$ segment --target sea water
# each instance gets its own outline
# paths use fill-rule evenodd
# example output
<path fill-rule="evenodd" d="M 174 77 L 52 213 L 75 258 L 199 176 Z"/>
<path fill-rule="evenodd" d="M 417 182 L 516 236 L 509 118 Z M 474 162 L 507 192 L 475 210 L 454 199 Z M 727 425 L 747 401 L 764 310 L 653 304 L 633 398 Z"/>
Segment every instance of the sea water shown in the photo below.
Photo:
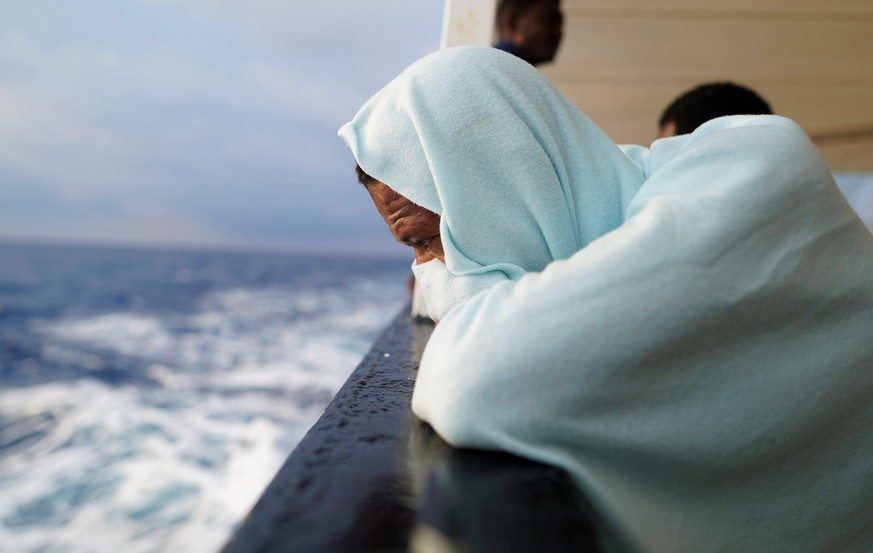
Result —
<path fill-rule="evenodd" d="M 217 552 L 387 323 L 405 303 L 409 260 L 350 257 L 0 245 L 0 553 Z"/>

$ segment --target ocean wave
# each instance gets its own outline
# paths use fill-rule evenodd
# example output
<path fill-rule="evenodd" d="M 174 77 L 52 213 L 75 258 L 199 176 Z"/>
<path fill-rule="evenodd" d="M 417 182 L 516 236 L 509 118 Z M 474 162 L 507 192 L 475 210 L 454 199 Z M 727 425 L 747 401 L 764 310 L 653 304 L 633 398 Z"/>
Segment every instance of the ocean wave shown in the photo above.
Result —
<path fill-rule="evenodd" d="M 84 376 L 0 390 L 0 530 L 0 551 L 63 551 L 101 553 L 124 549 L 129 553 L 176 551 L 211 552 L 218 549 L 361 358 L 376 335 L 404 302 L 402 286 L 386 287 L 375 278 L 359 278 L 337 286 L 252 287 L 236 286 L 206 292 L 193 311 L 156 313 L 123 311 L 31 321 L 30 331 L 44 341 L 37 363 L 76 365 Z M 136 373 L 133 380 L 103 379 L 107 370 Z"/>

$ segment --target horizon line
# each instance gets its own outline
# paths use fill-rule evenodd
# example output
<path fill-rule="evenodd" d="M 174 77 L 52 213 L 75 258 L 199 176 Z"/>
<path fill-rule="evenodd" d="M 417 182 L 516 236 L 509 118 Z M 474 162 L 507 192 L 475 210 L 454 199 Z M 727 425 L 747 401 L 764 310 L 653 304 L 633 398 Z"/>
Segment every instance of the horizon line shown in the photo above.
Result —
<path fill-rule="evenodd" d="M 332 243 L 302 242 L 274 243 L 242 242 L 173 242 L 75 238 L 42 237 L 32 236 L 0 235 L 0 246 L 68 247 L 79 248 L 155 250 L 174 251 L 200 251 L 222 253 L 254 253 L 275 254 L 340 255 L 356 257 L 376 257 L 396 259 L 413 258 L 411 250 L 404 256 L 405 248 L 393 248 L 380 244 L 363 244 L 356 248 Z"/>

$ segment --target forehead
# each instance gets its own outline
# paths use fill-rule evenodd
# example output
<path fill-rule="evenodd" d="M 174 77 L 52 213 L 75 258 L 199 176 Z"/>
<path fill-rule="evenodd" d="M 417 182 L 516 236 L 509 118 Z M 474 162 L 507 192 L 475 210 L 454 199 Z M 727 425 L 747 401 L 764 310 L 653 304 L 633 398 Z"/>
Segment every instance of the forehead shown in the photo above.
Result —
<path fill-rule="evenodd" d="M 559 20 L 562 15 L 560 10 L 559 3 L 552 0 L 539 0 L 532 4 L 523 12 L 522 16 L 533 20 L 550 22 Z"/>
<path fill-rule="evenodd" d="M 536 0 L 535 2 L 531 3 L 525 11 L 528 12 L 535 12 L 539 14 L 551 14 L 560 12 L 560 7 L 559 3 L 553 0 Z"/>
<path fill-rule="evenodd" d="M 395 191 L 387 185 L 379 181 L 375 181 L 366 187 L 379 213 L 390 225 L 404 219 L 407 223 L 422 224 L 430 224 L 434 221 L 439 221 L 439 215 L 420 206 Z"/>
<path fill-rule="evenodd" d="M 385 184 L 379 181 L 369 183 L 366 188 L 379 212 L 384 214 L 385 211 L 395 210 L 413 203 L 402 196 Z"/>

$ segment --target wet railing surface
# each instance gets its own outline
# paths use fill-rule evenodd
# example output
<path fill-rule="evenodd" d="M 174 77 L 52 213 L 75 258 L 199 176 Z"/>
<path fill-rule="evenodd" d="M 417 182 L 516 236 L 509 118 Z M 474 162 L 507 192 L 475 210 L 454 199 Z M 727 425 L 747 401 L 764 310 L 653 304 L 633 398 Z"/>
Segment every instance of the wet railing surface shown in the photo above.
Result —
<path fill-rule="evenodd" d="M 243 523 L 224 548 L 222 553 L 335 552 L 505 552 L 598 551 L 591 510 L 567 474 L 558 469 L 501 453 L 451 448 L 410 413 L 410 400 L 420 353 L 432 329 L 432 323 L 415 321 L 403 312 L 391 323 L 319 419 L 291 455 Z"/>

